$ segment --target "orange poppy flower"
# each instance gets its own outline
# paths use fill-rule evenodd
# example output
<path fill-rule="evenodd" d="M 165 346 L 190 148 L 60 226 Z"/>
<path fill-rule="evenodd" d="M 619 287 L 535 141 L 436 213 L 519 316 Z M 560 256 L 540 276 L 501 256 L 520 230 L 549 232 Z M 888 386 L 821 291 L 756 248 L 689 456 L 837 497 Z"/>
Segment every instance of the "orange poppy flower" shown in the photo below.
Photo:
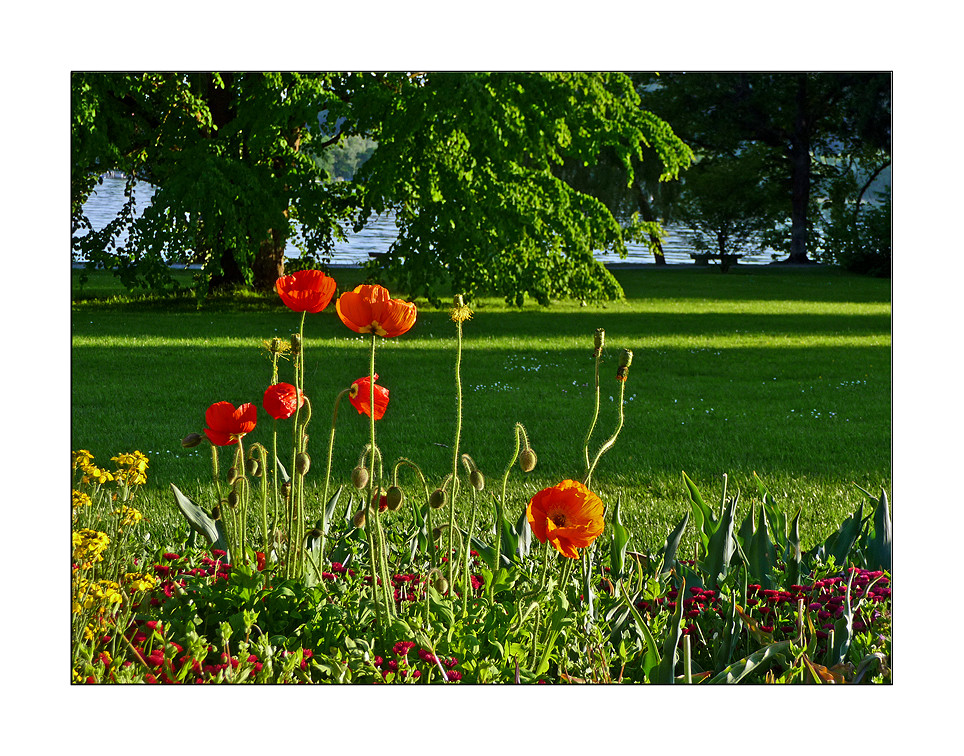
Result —
<path fill-rule="evenodd" d="M 565 480 L 556 486 L 542 490 L 532 497 L 527 508 L 527 518 L 533 533 L 541 543 L 549 541 L 555 549 L 568 558 L 578 558 L 578 549 L 587 547 L 603 532 L 604 524 L 603 516 L 604 506 L 600 498 L 578 481 Z"/>
<path fill-rule="evenodd" d="M 339 317 L 346 326 L 358 333 L 373 333 L 385 337 L 393 337 L 401 335 L 411 329 L 415 322 L 417 314 L 417 305 L 398 299 L 392 299 L 387 289 L 378 285 L 360 285 L 352 291 L 343 293 L 336 302 L 336 310 Z"/>
<path fill-rule="evenodd" d="M 224 446 L 236 444 L 240 438 L 254 430 L 256 423 L 256 409 L 254 405 L 249 403 L 243 404 L 236 408 L 230 402 L 222 401 L 211 405 L 206 412 L 206 422 L 209 427 L 203 430 L 213 445 L 218 446 Z"/>
<path fill-rule="evenodd" d="M 370 395 L 370 380 L 368 376 L 357 380 L 352 383 L 349 395 L 349 400 L 359 413 L 371 416 Z M 389 390 L 376 384 L 374 387 L 375 421 L 383 417 L 389 401 Z M 379 375 L 375 374 L 376 381 Z"/>
<path fill-rule="evenodd" d="M 285 305 L 290 309 L 296 312 L 318 313 L 329 304 L 336 290 L 336 282 L 322 271 L 316 270 L 302 270 L 290 275 L 278 278 L 276 282 L 276 289 Z"/>
<path fill-rule="evenodd" d="M 303 393 L 299 395 L 298 389 L 293 385 L 286 383 L 280 383 L 270 386 L 264 393 L 263 406 L 270 416 L 276 419 L 286 419 L 291 417 L 299 407 L 304 405 L 305 398 Z"/>

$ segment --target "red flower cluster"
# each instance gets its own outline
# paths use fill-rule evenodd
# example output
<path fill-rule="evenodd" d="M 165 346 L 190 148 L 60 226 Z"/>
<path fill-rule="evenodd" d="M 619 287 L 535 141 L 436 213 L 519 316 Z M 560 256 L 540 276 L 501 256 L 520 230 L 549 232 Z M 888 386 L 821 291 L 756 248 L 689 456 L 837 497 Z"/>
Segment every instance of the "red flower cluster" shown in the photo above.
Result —
<path fill-rule="evenodd" d="M 792 584 L 788 590 L 765 589 L 759 584 L 748 584 L 744 610 L 759 623 L 758 627 L 763 632 L 790 638 L 797 634 L 796 615 L 799 600 L 804 599 L 804 608 L 816 617 L 815 626 L 819 627 L 815 634 L 818 639 L 827 639 L 834 620 L 840 618 L 845 610 L 847 578 L 837 576 L 818 580 L 808 585 Z M 682 635 L 693 634 L 693 639 L 698 639 L 693 620 L 721 615 L 721 605 L 717 592 L 693 586 L 688 589 L 689 596 L 683 598 L 683 617 L 691 621 L 683 627 Z M 847 571 L 854 574 L 851 590 L 852 603 L 865 596 L 873 605 L 888 601 L 892 595 L 888 580 L 881 571 L 869 571 L 851 567 Z M 655 614 L 664 610 L 673 612 L 677 609 L 678 592 L 674 589 L 653 601 L 639 601 L 636 605 L 641 611 Z M 854 611 L 853 631 L 860 632 L 872 629 L 873 623 L 881 617 L 880 611 L 874 609 L 868 617 L 859 608 Z"/>
<path fill-rule="evenodd" d="M 401 641 L 392 646 L 396 659 L 386 660 L 377 655 L 373 661 L 375 666 L 381 670 L 382 678 L 388 681 L 390 675 L 403 679 L 409 676 L 416 679 L 421 677 L 423 671 L 438 670 L 440 664 L 445 670 L 445 674 L 448 682 L 458 682 L 462 680 L 462 674 L 454 668 L 460 663 L 456 657 L 437 657 L 427 649 L 419 648 L 417 652 L 418 660 L 422 661 L 422 669 L 418 668 L 415 660 L 409 660 L 408 653 L 417 646 L 414 642 L 406 641 Z"/>

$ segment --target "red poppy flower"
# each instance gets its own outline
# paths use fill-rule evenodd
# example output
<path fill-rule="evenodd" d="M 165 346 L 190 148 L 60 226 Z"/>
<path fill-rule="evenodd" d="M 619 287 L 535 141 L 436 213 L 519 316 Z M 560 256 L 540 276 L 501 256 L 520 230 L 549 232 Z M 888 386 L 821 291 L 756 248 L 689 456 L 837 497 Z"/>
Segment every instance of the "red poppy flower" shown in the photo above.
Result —
<path fill-rule="evenodd" d="M 208 426 L 204 431 L 211 443 L 217 446 L 224 446 L 236 444 L 239 438 L 252 431 L 256 424 L 256 409 L 254 405 L 249 403 L 243 404 L 236 408 L 229 402 L 222 401 L 211 405 L 206 412 L 206 422 Z"/>
<path fill-rule="evenodd" d="M 305 398 L 303 394 L 300 395 L 296 387 L 287 383 L 280 383 L 270 386 L 264 393 L 263 406 L 270 416 L 278 420 L 290 418 L 300 406 L 304 404 Z"/>
<path fill-rule="evenodd" d="M 289 275 L 278 278 L 276 282 L 276 289 L 285 305 L 290 309 L 296 312 L 304 312 L 317 313 L 324 309 L 330 302 L 336 290 L 336 282 L 320 270 L 302 270 Z"/>
<path fill-rule="evenodd" d="M 527 518 L 533 533 L 543 543 L 548 540 L 560 553 L 569 558 L 578 558 L 578 548 L 588 547 L 603 531 L 603 504 L 597 495 L 588 490 L 580 481 L 564 480 L 559 485 L 539 491 L 530 501 L 527 510 Z"/>
<path fill-rule="evenodd" d="M 364 377 L 353 382 L 350 389 L 349 400 L 359 413 L 371 416 L 370 397 L 370 377 Z M 388 405 L 389 399 L 389 390 L 376 384 L 374 385 L 375 421 L 382 418 Z M 376 373 L 375 377 L 376 381 L 378 377 Z"/>
<path fill-rule="evenodd" d="M 387 289 L 378 285 L 360 285 L 352 291 L 343 293 L 336 302 L 336 310 L 339 317 L 346 326 L 358 333 L 375 333 L 384 337 L 394 337 L 403 334 L 412 328 L 417 316 L 417 308 L 415 304 L 398 299 L 392 299 Z"/>

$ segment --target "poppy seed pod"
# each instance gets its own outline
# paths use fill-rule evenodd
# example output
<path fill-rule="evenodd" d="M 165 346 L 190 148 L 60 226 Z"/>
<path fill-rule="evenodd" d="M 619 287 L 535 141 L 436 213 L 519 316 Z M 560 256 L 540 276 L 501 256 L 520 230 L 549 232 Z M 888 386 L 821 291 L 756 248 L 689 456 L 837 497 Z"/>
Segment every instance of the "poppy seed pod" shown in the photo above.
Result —
<path fill-rule="evenodd" d="M 300 452 L 296 455 L 295 464 L 297 472 L 301 475 L 306 475 L 310 467 L 310 456 L 305 452 Z"/>
<path fill-rule="evenodd" d="M 437 509 L 442 507 L 446 504 L 447 498 L 446 492 L 443 489 L 439 488 L 432 493 L 429 499 L 430 508 Z"/>
<path fill-rule="evenodd" d="M 397 486 L 390 486 L 386 494 L 387 506 L 390 511 L 396 511 L 401 506 L 403 499 L 403 491 Z"/>
<path fill-rule="evenodd" d="M 471 484 L 475 490 L 481 492 L 484 488 L 484 476 L 477 468 L 470 473 L 469 479 Z"/>
<path fill-rule="evenodd" d="M 366 523 L 366 514 L 364 509 L 360 509 L 353 515 L 352 522 L 355 527 L 360 529 L 365 527 Z"/>
<path fill-rule="evenodd" d="M 364 489 L 367 485 L 369 478 L 369 473 L 366 467 L 360 465 L 353 470 L 351 477 L 353 486 L 359 490 Z"/>
<path fill-rule="evenodd" d="M 600 355 L 605 343 L 605 330 L 599 327 L 594 334 L 594 356 L 598 357 Z"/>
<path fill-rule="evenodd" d="M 535 467 L 537 463 L 537 457 L 533 449 L 527 446 L 521 453 L 519 459 L 520 466 L 523 471 L 527 473 L 532 471 Z"/>
<path fill-rule="evenodd" d="M 627 349 L 623 349 L 620 356 L 619 365 L 617 369 L 616 376 L 617 380 L 624 381 L 628 378 L 628 369 L 632 362 L 633 352 Z"/>
<path fill-rule="evenodd" d="M 302 337 L 300 334 L 296 333 L 291 335 L 290 340 L 292 352 L 296 354 L 300 353 L 302 346 Z"/>
<path fill-rule="evenodd" d="M 204 438 L 201 434 L 195 432 L 189 434 L 182 439 L 181 444 L 183 448 L 193 448 L 198 446 Z"/>

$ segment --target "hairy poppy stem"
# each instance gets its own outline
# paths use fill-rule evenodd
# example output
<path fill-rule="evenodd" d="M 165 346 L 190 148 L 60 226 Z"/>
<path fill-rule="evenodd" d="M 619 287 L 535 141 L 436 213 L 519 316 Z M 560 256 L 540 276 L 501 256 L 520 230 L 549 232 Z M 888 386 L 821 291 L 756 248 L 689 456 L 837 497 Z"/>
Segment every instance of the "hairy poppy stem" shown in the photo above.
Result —
<path fill-rule="evenodd" d="M 449 503 L 448 547 L 446 556 L 448 557 L 448 580 L 449 586 L 454 586 L 454 570 L 456 561 L 453 557 L 453 552 L 455 521 L 455 502 L 458 491 L 458 471 L 459 449 L 462 419 L 462 389 L 460 377 L 460 371 L 462 347 L 462 323 L 457 320 L 457 347 L 455 367 L 456 399 L 457 397 L 455 438 L 453 448 L 453 470 Z"/>
<path fill-rule="evenodd" d="M 591 477 L 594 470 L 600 459 L 614 444 L 621 430 L 624 423 L 624 407 L 625 381 L 619 381 L 620 390 L 619 397 L 619 418 L 617 426 L 613 434 L 600 448 L 586 474 L 584 484 L 587 488 L 591 488 Z"/>
<path fill-rule="evenodd" d="M 586 475 L 590 472 L 589 444 L 597 422 L 599 413 L 600 401 L 599 370 L 601 355 L 601 349 L 595 350 L 595 401 L 593 417 L 583 445 L 583 452 Z"/>
<path fill-rule="evenodd" d="M 383 579 L 381 593 L 378 584 L 382 563 L 385 558 L 383 536 L 380 522 L 378 501 L 373 501 L 376 489 L 376 476 L 380 482 L 381 476 L 375 474 L 376 454 L 374 396 L 376 335 L 374 330 L 371 335 L 369 382 L 369 404 L 371 459 L 370 467 L 372 474 L 368 482 L 367 499 L 371 514 L 370 567 L 371 565 L 373 595 L 376 604 L 377 616 L 387 624 L 392 615 L 392 604 L 389 600 L 389 588 L 387 576 Z"/>

